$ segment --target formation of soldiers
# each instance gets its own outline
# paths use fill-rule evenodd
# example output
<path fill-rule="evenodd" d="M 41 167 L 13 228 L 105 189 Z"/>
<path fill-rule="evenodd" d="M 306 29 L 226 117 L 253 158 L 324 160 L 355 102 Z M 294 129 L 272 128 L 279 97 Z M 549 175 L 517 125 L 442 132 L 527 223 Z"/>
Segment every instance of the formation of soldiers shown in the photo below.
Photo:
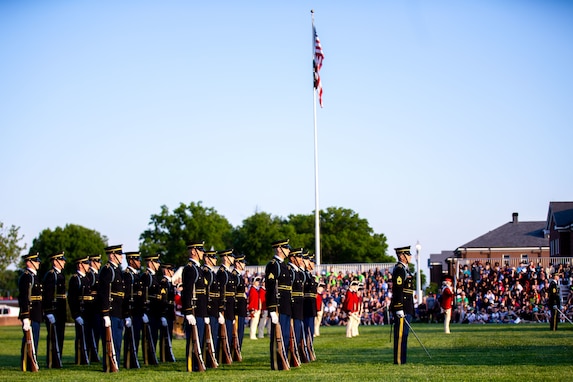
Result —
<path fill-rule="evenodd" d="M 66 261 L 63 251 L 48 257 L 52 267 L 41 280 L 38 274 L 40 259 L 38 252 L 22 256 L 26 268 L 18 281 L 20 314 L 23 332 L 21 355 L 21 368 L 25 371 L 38 371 L 37 353 L 41 322 L 45 322 L 47 333 L 46 368 L 61 368 L 67 304 L 75 325 L 75 364 L 82 365 L 101 362 L 104 372 L 116 372 L 121 368 L 141 368 L 140 357 L 145 365 L 156 365 L 160 362 L 175 362 L 171 340 L 175 318 L 175 286 L 172 279 L 175 271 L 175 265 L 161 262 L 159 254 L 142 257 L 139 252 L 123 252 L 122 244 L 104 248 L 109 261 L 102 266 L 101 255 L 89 256 L 75 260 L 76 270 L 66 287 L 63 271 Z M 317 284 L 311 273 L 314 269 L 314 258 L 302 249 L 292 249 L 286 239 L 271 244 L 276 254 L 266 267 L 266 280 L 257 279 L 251 293 L 266 297 L 266 311 L 259 298 L 257 307 L 247 300 L 247 286 L 243 277 L 246 265 L 245 255 L 234 254 L 233 249 L 205 251 L 204 242 L 192 242 L 187 246 L 189 262 L 183 267 L 181 279 L 181 311 L 185 320 L 186 353 L 186 371 L 200 372 L 226 364 L 242 361 L 242 346 L 246 319 L 257 311 L 257 320 L 268 313 L 271 320 L 270 360 L 272 370 L 283 370 L 315 360 L 313 341 L 315 327 Z M 251 326 L 251 339 L 257 330 L 262 338 L 262 327 Z M 125 269 L 120 268 L 124 255 L 127 265 Z M 265 287 L 258 288 L 262 280 Z"/>

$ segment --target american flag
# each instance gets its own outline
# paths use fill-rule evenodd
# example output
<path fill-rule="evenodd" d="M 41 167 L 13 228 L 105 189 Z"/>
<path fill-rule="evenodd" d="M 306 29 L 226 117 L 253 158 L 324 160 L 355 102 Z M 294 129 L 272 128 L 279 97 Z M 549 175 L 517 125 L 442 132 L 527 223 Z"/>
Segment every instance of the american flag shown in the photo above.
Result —
<path fill-rule="evenodd" d="M 319 100 L 320 106 L 323 107 L 323 102 L 322 98 L 323 92 L 320 76 L 320 71 L 324 57 L 320 41 L 315 28 L 313 24 L 314 42 L 314 57 L 313 61 L 314 79 L 314 88 L 318 90 Z"/>

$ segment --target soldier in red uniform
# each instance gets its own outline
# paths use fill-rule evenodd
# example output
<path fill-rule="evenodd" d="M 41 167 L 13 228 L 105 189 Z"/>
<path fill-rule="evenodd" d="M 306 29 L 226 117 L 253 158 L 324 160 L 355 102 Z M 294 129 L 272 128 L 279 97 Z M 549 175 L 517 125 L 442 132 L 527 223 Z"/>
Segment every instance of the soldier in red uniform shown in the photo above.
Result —
<path fill-rule="evenodd" d="M 250 318 L 250 339 L 257 340 L 257 330 L 261 312 L 261 302 L 259 290 L 260 290 L 260 277 L 254 277 L 253 283 L 249 290 L 248 295 L 248 310 Z"/>
<path fill-rule="evenodd" d="M 454 299 L 453 288 L 453 278 L 447 274 L 444 278 L 442 285 L 441 297 L 440 302 L 440 306 L 444 315 L 444 329 L 446 334 L 450 334 L 450 323 L 451 319 L 452 307 Z"/>
<path fill-rule="evenodd" d="M 351 338 L 357 335 L 357 328 L 360 321 L 358 314 L 360 301 L 357 292 L 359 282 L 355 280 L 351 282 L 351 283 L 345 297 L 342 308 L 347 313 L 348 317 L 346 335 L 347 338 Z"/>

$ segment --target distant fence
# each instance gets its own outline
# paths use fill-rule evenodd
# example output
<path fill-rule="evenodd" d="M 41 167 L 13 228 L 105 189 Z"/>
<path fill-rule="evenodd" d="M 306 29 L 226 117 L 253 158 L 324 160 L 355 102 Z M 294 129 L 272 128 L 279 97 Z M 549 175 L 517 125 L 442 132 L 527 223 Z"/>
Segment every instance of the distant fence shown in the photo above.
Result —
<path fill-rule="evenodd" d="M 501 266 L 517 267 L 524 263 L 528 264 L 532 262 L 536 265 L 540 263 L 542 267 L 546 268 L 552 265 L 573 265 L 573 257 L 540 257 L 530 258 L 527 260 L 516 258 L 505 259 L 500 256 L 487 258 L 456 258 L 454 259 L 457 264 L 462 266 L 465 265 L 471 266 L 475 261 L 480 261 L 484 266 L 486 262 L 489 262 L 492 267 L 497 263 Z"/>
<path fill-rule="evenodd" d="M 330 272 L 337 274 L 341 271 L 344 276 L 347 273 L 352 273 L 357 274 L 377 269 L 380 271 L 389 270 L 393 269 L 393 268 L 396 263 L 348 263 L 344 264 L 322 264 L 315 267 L 314 273 L 323 274 Z M 258 274 L 259 275 L 264 274 L 266 265 L 252 265 L 245 268 L 252 275 Z"/>

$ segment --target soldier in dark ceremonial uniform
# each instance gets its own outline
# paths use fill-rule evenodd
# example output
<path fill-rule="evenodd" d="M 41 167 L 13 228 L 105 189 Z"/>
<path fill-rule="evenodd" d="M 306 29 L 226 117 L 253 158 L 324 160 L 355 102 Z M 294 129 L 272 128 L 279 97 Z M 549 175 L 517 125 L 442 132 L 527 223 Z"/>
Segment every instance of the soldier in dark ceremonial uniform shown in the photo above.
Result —
<path fill-rule="evenodd" d="M 317 295 L 318 283 L 311 273 L 314 269 L 314 255 L 310 255 L 307 251 L 303 251 L 303 260 L 305 267 L 305 276 L 306 274 L 304 289 L 303 320 L 305 335 L 310 344 L 310 351 L 314 349 L 313 344 L 314 336 L 315 318 L 317 315 Z"/>
<path fill-rule="evenodd" d="M 143 260 L 146 262 L 146 271 L 141 275 L 141 280 L 144 304 L 144 311 L 143 322 L 148 323 L 151 330 L 151 340 L 153 344 L 153 348 L 157 349 L 159 329 L 162 321 L 161 318 L 165 318 L 165 313 L 161 295 L 160 280 L 158 272 L 160 265 L 160 255 L 158 252 L 157 254 L 145 256 Z"/>
<path fill-rule="evenodd" d="M 66 261 L 63 250 L 50 256 L 49 259 L 52 263 L 52 268 L 44 275 L 43 284 L 43 307 L 47 330 L 47 354 L 46 359 L 48 368 L 61 368 L 61 355 L 63 350 L 65 325 L 67 315 L 66 311 L 67 305 L 66 287 L 65 278 L 63 272 Z M 54 345 L 52 341 L 57 341 L 57 351 L 52 351 Z M 55 330 L 49 330 L 52 325 Z M 60 357 L 59 359 L 55 359 L 55 357 Z"/>
<path fill-rule="evenodd" d="M 123 314 L 126 333 L 124 335 L 124 366 L 127 368 L 139 368 L 138 362 L 128 362 L 128 357 L 134 356 L 128 352 L 129 346 L 134 346 L 135 359 L 139 353 L 139 346 L 143 324 L 144 308 L 144 301 L 143 290 L 140 271 L 141 271 L 141 261 L 140 252 L 136 251 L 125 252 L 127 266 L 122 275 L 125 287 L 125 296 L 123 302 Z M 131 341 L 131 344 L 126 343 Z"/>
<path fill-rule="evenodd" d="M 68 303 L 71 315 L 75 323 L 75 363 L 81 365 L 90 364 L 87 347 L 85 328 L 86 316 L 86 303 L 93 299 L 91 293 L 89 281 L 86 276 L 89 271 L 90 263 L 89 257 L 86 256 L 75 260 L 76 266 L 76 272 L 70 278 L 68 286 Z"/>
<path fill-rule="evenodd" d="M 88 348 L 88 355 L 91 363 L 100 362 L 99 353 L 99 343 L 102 331 L 101 312 L 101 303 L 98 296 L 99 288 L 99 273 L 101 266 L 101 255 L 89 255 L 90 266 L 86 276 L 88 280 L 91 295 L 93 299 L 85 301 L 85 313 L 84 321 L 86 340 Z"/>
<path fill-rule="evenodd" d="M 291 249 L 288 239 L 272 242 L 272 247 L 274 251 L 274 257 L 266 266 L 265 270 L 266 298 L 267 307 L 271 321 L 270 346 L 270 361 L 272 370 L 281 370 L 282 366 L 277 357 L 277 352 L 282 350 L 277 348 L 277 343 L 275 331 L 277 322 L 280 324 L 282 337 L 284 346 L 288 346 L 288 341 L 290 337 L 290 326 L 292 310 L 292 276 L 287 265 L 284 261 L 289 254 Z"/>
<path fill-rule="evenodd" d="M 219 331 L 219 325 L 225 323 L 223 314 L 224 310 L 223 300 L 221 296 L 222 287 L 220 282 L 217 278 L 217 251 L 213 250 L 205 251 L 204 258 L 203 275 L 208 293 L 208 305 L 207 309 L 208 313 L 208 320 L 205 325 L 209 324 L 211 331 L 211 343 L 216 347 Z M 214 367 L 214 365 L 206 361 L 206 367 Z"/>
<path fill-rule="evenodd" d="M 560 317 L 561 300 L 560 296 L 559 281 L 559 273 L 554 273 L 549 285 L 548 292 L 548 296 L 547 305 L 550 311 L 550 321 L 549 319 L 550 326 L 550 330 L 555 331 L 557 330 Z"/>
<path fill-rule="evenodd" d="M 166 325 L 161 324 L 167 327 L 168 333 L 172 338 L 175 318 L 175 287 L 172 282 L 172 278 L 175 270 L 173 264 L 165 263 L 161 264 L 162 275 L 160 282 L 160 288 L 161 292 L 164 315 Z M 161 341 L 161 334 L 160 339 Z"/>
<path fill-rule="evenodd" d="M 302 345 L 306 339 L 305 337 L 303 325 L 304 311 L 304 285 L 306 281 L 306 275 L 303 269 L 303 262 L 302 258 L 303 254 L 303 248 L 298 248 L 290 251 L 289 256 L 289 261 L 288 266 L 291 273 L 292 285 L 292 290 L 291 294 L 292 298 L 292 312 L 291 316 L 295 337 L 294 336 L 295 343 L 290 345 L 298 349 L 298 353 L 302 362 L 308 362 L 309 358 L 308 354 L 306 352 L 306 348 Z"/>
<path fill-rule="evenodd" d="M 235 255 L 234 260 L 234 264 L 233 275 L 235 275 L 237 279 L 235 313 L 235 325 L 237 326 L 237 330 L 239 343 L 239 348 L 242 349 L 243 338 L 246 318 L 248 314 L 246 290 L 246 284 L 244 278 L 246 263 L 245 255 L 241 254 L 242 255 Z"/>
<path fill-rule="evenodd" d="M 231 340 L 232 342 L 233 325 L 235 318 L 235 302 L 236 296 L 237 278 L 232 275 L 232 265 L 234 260 L 233 249 L 229 249 L 218 252 L 218 254 L 221 259 L 221 265 L 217 273 L 217 279 L 221 286 L 221 296 L 222 300 L 224 323 L 227 334 L 227 345 L 230 349 L 232 346 Z M 217 353 L 221 354 L 220 350 L 222 345 L 218 342 Z M 219 363 L 223 363 L 223 359 L 219 359 Z"/>
<path fill-rule="evenodd" d="M 125 295 L 125 289 L 122 272 L 120 267 L 123 255 L 122 245 L 115 245 L 104 248 L 108 258 L 108 263 L 100 269 L 99 286 L 99 292 L 98 290 L 103 327 L 101 332 L 105 333 L 105 328 L 111 327 L 112 336 L 112 340 L 116 356 L 116 362 L 119 367 L 120 361 L 122 334 L 124 326 L 123 303 Z M 108 371 L 107 358 L 107 348 L 103 345 L 103 372 Z"/>
<path fill-rule="evenodd" d="M 38 343 L 43 312 L 42 309 L 42 285 L 37 273 L 40 266 L 40 260 L 38 252 L 22 256 L 26 268 L 19 278 L 18 283 L 19 294 L 18 298 L 19 308 L 19 318 L 22 322 L 23 335 L 21 351 L 21 367 L 22 371 L 31 371 L 31 361 L 25 351 L 26 339 L 26 332 L 31 331 L 33 336 L 34 353 L 38 355 Z"/>
<path fill-rule="evenodd" d="M 185 318 L 186 348 L 186 358 L 188 358 L 194 329 L 196 328 L 201 349 L 203 345 L 201 341 L 204 339 L 205 321 L 205 317 L 207 317 L 207 290 L 201 264 L 205 250 L 203 241 L 189 243 L 187 247 L 188 251 L 189 261 L 182 271 L 182 313 Z M 186 371 L 199 371 L 199 364 L 200 360 L 193 353 L 192 370 Z"/>
<path fill-rule="evenodd" d="M 405 247 L 395 248 L 396 254 L 399 261 L 395 266 L 392 275 L 392 294 L 391 308 L 394 315 L 394 364 L 405 364 L 407 360 L 407 345 L 409 330 L 408 324 L 411 320 L 414 313 L 414 306 L 413 297 L 414 293 L 413 284 L 413 277 L 409 270 L 408 266 L 411 258 L 410 246 Z"/>

